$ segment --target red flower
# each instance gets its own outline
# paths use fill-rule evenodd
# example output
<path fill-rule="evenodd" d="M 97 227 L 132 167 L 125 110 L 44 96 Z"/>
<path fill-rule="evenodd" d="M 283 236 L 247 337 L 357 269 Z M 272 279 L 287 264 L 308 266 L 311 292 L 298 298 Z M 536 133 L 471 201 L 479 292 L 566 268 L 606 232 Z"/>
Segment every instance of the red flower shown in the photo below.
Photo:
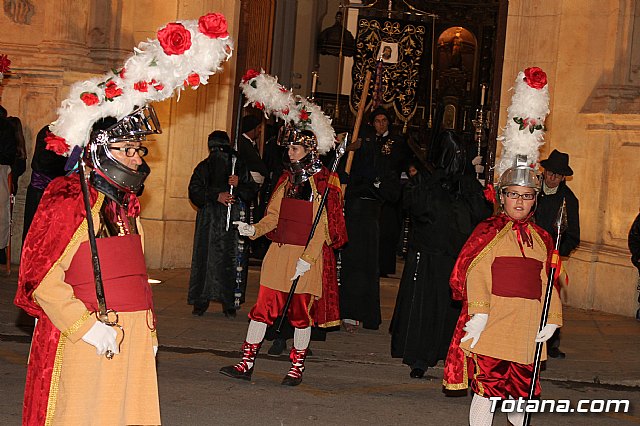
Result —
<path fill-rule="evenodd" d="M 484 188 L 483 193 L 486 200 L 492 203 L 495 203 L 497 199 L 496 197 L 497 197 L 496 191 L 492 183 L 488 183 L 486 187 Z"/>
<path fill-rule="evenodd" d="M 6 55 L 2 54 L 4 55 L 0 55 L 0 74 L 4 73 L 9 71 L 9 67 L 11 63 L 11 62 Z"/>
<path fill-rule="evenodd" d="M 118 74 L 121 79 L 125 79 L 125 68 L 122 68 Z"/>
<path fill-rule="evenodd" d="M 186 81 L 184 82 L 188 85 L 192 87 L 196 87 L 199 86 L 200 82 L 200 77 L 197 73 L 193 73 L 188 76 Z"/>
<path fill-rule="evenodd" d="M 164 86 L 163 84 L 159 83 L 154 79 L 152 79 L 148 84 L 152 86 L 158 91 L 159 91 L 163 90 Z"/>
<path fill-rule="evenodd" d="M 45 138 L 46 145 L 46 149 L 54 152 L 59 155 L 62 155 L 69 151 L 69 146 L 64 138 L 57 136 L 47 130 L 47 134 Z"/>
<path fill-rule="evenodd" d="M 286 108 L 282 110 L 283 115 L 288 115 L 290 111 L 289 108 Z"/>
<path fill-rule="evenodd" d="M 260 72 L 257 71 L 253 69 L 248 69 L 242 78 L 242 82 L 245 83 L 260 75 Z"/>
<path fill-rule="evenodd" d="M 82 92 L 80 96 L 80 98 L 87 106 L 91 106 L 99 103 L 99 99 L 97 95 L 95 93 L 91 92 Z"/>
<path fill-rule="evenodd" d="M 120 88 L 118 88 L 116 83 L 112 80 L 111 80 L 106 83 L 105 94 L 105 96 L 108 101 L 113 101 L 113 99 L 122 95 L 124 91 Z"/>
<path fill-rule="evenodd" d="M 542 89 L 547 83 L 547 77 L 545 72 L 541 68 L 537 67 L 531 67 L 524 70 L 525 77 L 524 80 L 529 86 L 535 89 Z"/>
<path fill-rule="evenodd" d="M 264 110 L 264 104 L 260 102 L 255 102 L 254 105 L 254 107 L 260 110 Z"/>
<path fill-rule="evenodd" d="M 285 93 L 287 93 L 288 90 L 285 87 L 281 86 L 279 88 L 280 92 Z"/>
<path fill-rule="evenodd" d="M 223 14 L 217 13 L 209 13 L 199 18 L 198 25 L 199 31 L 205 35 L 211 38 L 223 38 L 229 36 L 227 22 Z"/>
<path fill-rule="evenodd" d="M 300 120 L 303 121 L 308 121 L 309 119 L 309 112 L 304 109 L 300 111 Z"/>
<path fill-rule="evenodd" d="M 144 81 L 140 81 L 135 83 L 134 82 L 133 88 L 138 91 L 143 92 L 147 92 L 148 90 L 148 83 Z"/>
<path fill-rule="evenodd" d="M 158 39 L 162 47 L 165 54 L 172 55 L 182 54 L 191 47 L 191 34 L 181 23 L 168 23 L 165 27 L 158 31 Z"/>

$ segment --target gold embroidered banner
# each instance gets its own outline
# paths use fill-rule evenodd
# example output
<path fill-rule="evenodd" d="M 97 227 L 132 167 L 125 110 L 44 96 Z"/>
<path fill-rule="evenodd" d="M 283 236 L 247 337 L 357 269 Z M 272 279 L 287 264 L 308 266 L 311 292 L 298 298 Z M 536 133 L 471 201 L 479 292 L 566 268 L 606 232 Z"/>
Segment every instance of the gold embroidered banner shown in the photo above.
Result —
<path fill-rule="evenodd" d="M 352 72 L 352 79 L 353 83 L 351 92 L 350 105 L 352 111 L 356 113 L 362 94 L 366 70 L 372 70 L 372 80 L 370 85 L 368 107 L 375 102 L 386 107 L 392 105 L 397 117 L 406 124 L 415 114 L 417 107 L 417 91 L 419 83 L 419 70 L 425 47 L 425 40 L 431 36 L 426 33 L 426 26 L 404 21 L 374 18 L 360 18 L 358 24 L 358 30 L 356 38 L 356 50 Z"/>

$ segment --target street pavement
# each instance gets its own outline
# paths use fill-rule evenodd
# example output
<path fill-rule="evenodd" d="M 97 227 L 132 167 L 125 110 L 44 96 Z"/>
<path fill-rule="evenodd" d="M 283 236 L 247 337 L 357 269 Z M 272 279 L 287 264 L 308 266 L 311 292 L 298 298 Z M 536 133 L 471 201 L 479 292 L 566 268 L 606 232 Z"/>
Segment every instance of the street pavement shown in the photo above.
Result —
<path fill-rule="evenodd" d="M 313 356 L 308 358 L 303 383 L 295 389 L 279 385 L 289 366 L 286 353 L 277 357 L 266 355 L 270 344 L 266 342 L 258 358 L 252 382 L 234 380 L 218 374 L 220 367 L 237 362 L 247 326 L 246 314 L 255 300 L 259 277 L 259 267 L 251 266 L 249 273 L 247 302 L 234 320 L 222 315 L 221 306 L 214 303 L 203 317 L 194 317 L 186 301 L 189 273 L 187 269 L 151 270 L 150 277 L 163 281 L 153 286 L 160 344 L 158 356 L 158 376 L 163 424 L 176 425 L 466 425 L 470 396 L 450 397 L 441 392 L 442 364 L 428 370 L 424 379 L 409 379 L 409 368 L 389 355 L 390 338 L 387 331 L 399 282 L 399 276 L 381 279 L 381 300 L 383 323 L 378 331 L 360 330 L 353 334 L 341 331 L 329 333 L 325 342 L 312 341 Z M 598 400 L 621 399 L 630 401 L 630 410 L 625 413 L 549 413 L 533 415 L 532 424 L 591 425 L 640 425 L 640 323 L 634 319 L 598 312 L 566 308 L 561 347 L 568 354 L 565 360 L 550 359 L 542 373 L 543 399 L 569 400 L 573 409 L 580 399 Z M 0 277 L 0 425 L 19 425 L 26 363 L 33 324 L 32 319 L 12 305 L 17 279 L 15 270 L 9 277 Z M 494 424 L 507 424 L 506 416 L 501 413 L 495 415 Z"/>

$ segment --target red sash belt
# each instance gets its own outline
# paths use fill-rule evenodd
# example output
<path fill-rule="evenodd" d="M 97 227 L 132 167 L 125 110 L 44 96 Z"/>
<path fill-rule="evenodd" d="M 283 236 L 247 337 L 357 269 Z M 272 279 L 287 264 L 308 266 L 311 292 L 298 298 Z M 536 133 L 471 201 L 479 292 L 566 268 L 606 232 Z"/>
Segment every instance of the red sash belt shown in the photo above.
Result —
<path fill-rule="evenodd" d="M 108 309 L 124 312 L 130 312 L 151 309 L 153 306 L 151 289 L 147 280 L 146 266 L 142 249 L 141 239 L 139 235 L 129 235 L 117 237 L 101 238 L 96 239 L 106 299 Z M 84 241 L 80 246 L 65 274 L 65 281 L 72 286 L 76 297 L 84 303 L 88 310 L 93 311 L 98 310 L 90 247 L 88 241 Z"/>
<path fill-rule="evenodd" d="M 312 226 L 313 207 L 313 203 L 309 201 L 287 198 L 283 198 L 281 204 L 278 222 L 276 229 L 267 235 L 272 241 L 278 243 L 305 246 Z"/>
<path fill-rule="evenodd" d="M 540 275 L 543 265 L 540 261 L 532 258 L 514 257 L 496 257 L 492 265 L 492 294 L 503 297 L 512 297 L 541 300 L 542 287 Z"/>

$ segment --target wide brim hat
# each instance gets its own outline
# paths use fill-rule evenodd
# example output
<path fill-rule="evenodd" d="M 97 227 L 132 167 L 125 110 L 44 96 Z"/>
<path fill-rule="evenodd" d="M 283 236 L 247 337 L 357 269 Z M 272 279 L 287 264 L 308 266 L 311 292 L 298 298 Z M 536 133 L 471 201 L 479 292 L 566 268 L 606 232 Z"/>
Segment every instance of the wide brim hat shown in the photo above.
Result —
<path fill-rule="evenodd" d="M 573 171 L 569 165 L 569 155 L 554 149 L 546 160 L 541 160 L 540 165 L 546 170 L 558 174 L 565 176 L 573 176 Z"/>
<path fill-rule="evenodd" d="M 253 130 L 259 126 L 262 122 L 261 118 L 258 117 L 254 115 L 247 115 L 242 118 L 241 129 L 243 133 L 246 133 Z"/>

